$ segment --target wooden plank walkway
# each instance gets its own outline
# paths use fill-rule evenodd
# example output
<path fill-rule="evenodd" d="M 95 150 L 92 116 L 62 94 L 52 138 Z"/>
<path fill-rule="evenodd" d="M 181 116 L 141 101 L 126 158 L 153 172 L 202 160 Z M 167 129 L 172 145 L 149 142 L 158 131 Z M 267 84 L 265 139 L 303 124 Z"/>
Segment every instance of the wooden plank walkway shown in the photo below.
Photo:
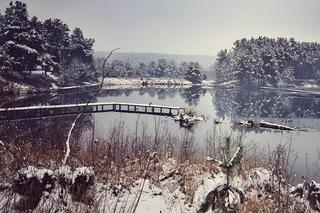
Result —
<path fill-rule="evenodd" d="M 167 106 L 147 104 L 128 103 L 108 102 L 101 102 L 97 103 L 89 103 L 88 105 L 85 103 L 77 104 L 55 105 L 28 106 L 24 107 L 0 108 L 0 120 L 14 120 L 30 118 L 37 118 L 42 117 L 57 116 L 77 114 L 81 112 L 85 109 L 85 113 L 113 112 L 135 113 L 144 114 L 156 115 L 163 116 L 174 116 L 179 114 L 184 113 L 185 109 L 181 107 L 171 106 Z"/>

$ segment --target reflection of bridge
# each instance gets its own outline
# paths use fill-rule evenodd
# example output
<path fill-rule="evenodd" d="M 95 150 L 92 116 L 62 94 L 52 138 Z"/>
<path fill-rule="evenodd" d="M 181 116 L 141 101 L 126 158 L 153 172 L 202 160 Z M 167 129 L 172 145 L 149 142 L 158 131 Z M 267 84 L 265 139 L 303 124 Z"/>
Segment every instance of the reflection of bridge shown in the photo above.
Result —
<path fill-rule="evenodd" d="M 43 117 L 56 116 L 79 114 L 84 110 L 85 113 L 112 112 L 136 113 L 143 114 L 147 114 L 163 116 L 174 116 L 180 113 L 184 112 L 184 108 L 180 107 L 156 105 L 148 104 L 124 103 L 110 102 L 101 102 L 99 103 L 93 103 L 85 104 L 87 103 L 78 104 L 56 105 L 29 106 L 25 107 L 0 108 L 0 120 L 12 120 Z"/>

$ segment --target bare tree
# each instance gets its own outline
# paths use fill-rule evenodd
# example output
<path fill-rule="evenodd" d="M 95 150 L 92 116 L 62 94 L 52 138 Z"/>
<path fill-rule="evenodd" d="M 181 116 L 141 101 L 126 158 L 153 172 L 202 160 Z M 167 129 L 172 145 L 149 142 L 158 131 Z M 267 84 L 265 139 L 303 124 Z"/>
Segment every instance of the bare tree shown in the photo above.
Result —
<path fill-rule="evenodd" d="M 63 165 L 65 165 L 67 161 L 70 154 L 70 140 L 72 132 L 77 122 L 80 118 L 85 112 L 86 108 L 91 101 L 98 95 L 102 88 L 103 88 L 105 79 L 108 75 L 114 68 L 117 65 L 113 65 L 106 70 L 108 71 L 105 71 L 107 62 L 108 60 L 115 51 L 119 49 L 120 48 L 116 48 L 116 49 L 111 50 L 108 56 L 104 59 L 102 69 L 101 68 L 102 77 L 101 82 L 97 90 L 94 94 L 91 95 L 86 104 L 83 108 L 82 110 L 77 116 L 73 122 L 70 129 L 69 128 L 68 136 L 66 142 L 66 150 L 64 158 L 62 162 Z"/>

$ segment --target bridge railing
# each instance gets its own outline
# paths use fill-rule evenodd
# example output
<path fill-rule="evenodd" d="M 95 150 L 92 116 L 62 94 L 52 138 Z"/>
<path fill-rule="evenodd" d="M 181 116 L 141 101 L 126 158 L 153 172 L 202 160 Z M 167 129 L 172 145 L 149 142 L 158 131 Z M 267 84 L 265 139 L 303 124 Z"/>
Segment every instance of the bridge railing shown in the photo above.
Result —
<path fill-rule="evenodd" d="M 149 114 L 164 116 L 174 116 L 185 112 L 184 108 L 180 107 L 172 106 L 154 105 L 148 104 L 124 103 L 114 102 L 99 102 L 101 103 L 77 104 L 55 105 L 29 106 L 23 107 L 0 108 L 0 120 L 10 120 L 28 118 L 32 118 L 54 116 L 68 115 L 73 114 L 77 114 L 83 111 L 86 113 L 111 112 L 111 111 L 118 112 L 132 113 Z"/>

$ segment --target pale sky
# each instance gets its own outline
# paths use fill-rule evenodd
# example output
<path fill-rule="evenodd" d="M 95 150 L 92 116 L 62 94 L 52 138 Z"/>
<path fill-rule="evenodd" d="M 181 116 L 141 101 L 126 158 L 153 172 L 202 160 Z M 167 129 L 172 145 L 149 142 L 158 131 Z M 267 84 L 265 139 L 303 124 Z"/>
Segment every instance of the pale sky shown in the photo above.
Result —
<path fill-rule="evenodd" d="M 260 35 L 272 37 L 293 37 L 300 41 L 320 41 L 320 0 L 24 0 L 28 5 L 30 15 L 36 15 L 42 20 L 49 18 L 60 18 L 72 28 L 76 26 L 82 28 L 86 36 L 94 38 L 96 42 L 94 48 L 98 51 L 106 51 L 119 46 L 123 52 L 152 52 L 182 54 L 216 55 L 217 51 L 224 48 L 230 48 L 235 40 L 245 37 L 256 37 Z M 11 0 L 0 0 L 0 8 L 2 13 Z"/>

